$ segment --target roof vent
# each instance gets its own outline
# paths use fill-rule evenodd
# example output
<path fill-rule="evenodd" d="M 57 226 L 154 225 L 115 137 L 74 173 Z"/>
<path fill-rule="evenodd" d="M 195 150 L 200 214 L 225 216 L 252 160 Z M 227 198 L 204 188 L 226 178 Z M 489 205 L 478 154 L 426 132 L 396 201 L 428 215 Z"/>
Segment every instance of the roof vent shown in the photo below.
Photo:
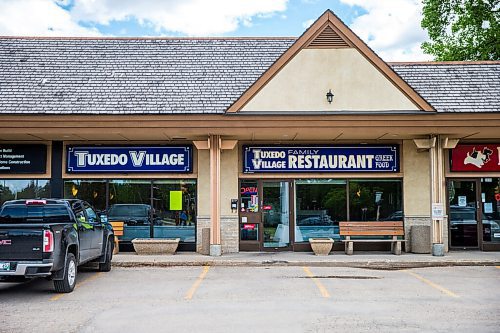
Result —
<path fill-rule="evenodd" d="M 328 25 L 327 27 L 308 44 L 307 48 L 348 48 L 350 47 L 349 43 L 344 40 L 332 27 Z"/>

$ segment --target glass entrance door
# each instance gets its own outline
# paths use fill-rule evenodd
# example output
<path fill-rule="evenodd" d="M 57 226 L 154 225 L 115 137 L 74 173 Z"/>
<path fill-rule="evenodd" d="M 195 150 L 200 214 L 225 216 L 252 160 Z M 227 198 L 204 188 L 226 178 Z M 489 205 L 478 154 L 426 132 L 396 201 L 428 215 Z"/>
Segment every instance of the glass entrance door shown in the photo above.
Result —
<path fill-rule="evenodd" d="M 487 250 L 500 251 L 500 177 L 496 177 L 494 178 L 481 178 L 481 188 L 480 188 L 482 208 L 481 220 L 482 224 L 482 250 Z"/>
<path fill-rule="evenodd" d="M 262 211 L 263 231 L 262 244 L 263 248 L 286 248 L 290 246 L 290 187 L 288 181 L 264 181 L 262 184 Z"/>
<path fill-rule="evenodd" d="M 474 180 L 448 180 L 449 211 L 450 247 L 478 247 L 478 224 L 477 213 L 478 209 L 477 192 L 477 182 Z"/>

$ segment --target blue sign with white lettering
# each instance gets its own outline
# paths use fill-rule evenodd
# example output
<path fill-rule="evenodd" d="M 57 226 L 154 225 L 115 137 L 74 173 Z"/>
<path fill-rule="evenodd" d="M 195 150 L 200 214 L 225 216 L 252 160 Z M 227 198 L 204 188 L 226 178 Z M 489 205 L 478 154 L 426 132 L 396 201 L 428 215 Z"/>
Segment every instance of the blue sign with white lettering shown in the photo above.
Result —
<path fill-rule="evenodd" d="M 111 147 L 91 146 L 87 147 L 77 146 L 67 146 L 67 173 L 150 173 L 154 172 L 163 173 L 187 173 L 192 172 L 192 146 L 186 145 L 184 146 L 172 146 L 164 147 L 160 146 L 132 147 Z"/>
<path fill-rule="evenodd" d="M 243 169 L 243 173 L 266 173 L 315 172 L 399 172 L 399 145 L 393 145 L 375 146 L 363 145 L 358 146 L 292 146 L 288 147 L 276 146 L 244 146 Z"/>

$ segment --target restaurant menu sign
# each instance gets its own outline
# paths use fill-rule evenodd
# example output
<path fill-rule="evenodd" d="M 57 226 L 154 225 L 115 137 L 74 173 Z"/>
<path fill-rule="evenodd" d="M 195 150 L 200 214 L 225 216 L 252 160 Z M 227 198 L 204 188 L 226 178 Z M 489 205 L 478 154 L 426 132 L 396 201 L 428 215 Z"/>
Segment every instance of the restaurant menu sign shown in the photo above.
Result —
<path fill-rule="evenodd" d="M 451 171 L 458 172 L 500 172 L 500 144 L 466 144 L 462 145 L 457 145 L 457 147 L 451 150 Z"/>
<path fill-rule="evenodd" d="M 32 173 L 35 174 L 39 173 L 43 174 L 46 173 L 47 155 L 47 146 L 42 144 L 23 144 L 17 145 L 0 145 L 0 174 Z"/>
<path fill-rule="evenodd" d="M 266 173 L 315 172 L 399 172 L 399 145 L 393 145 L 373 146 L 365 145 L 357 146 L 292 146 L 288 147 L 280 146 L 244 146 L 243 167 L 243 173 Z"/>
<path fill-rule="evenodd" d="M 67 146 L 67 173 L 149 173 L 153 172 L 164 173 L 187 173 L 192 172 L 192 146 L 188 145 L 182 146 L 142 146 L 122 147 L 88 146 L 84 147 L 80 146 Z"/>

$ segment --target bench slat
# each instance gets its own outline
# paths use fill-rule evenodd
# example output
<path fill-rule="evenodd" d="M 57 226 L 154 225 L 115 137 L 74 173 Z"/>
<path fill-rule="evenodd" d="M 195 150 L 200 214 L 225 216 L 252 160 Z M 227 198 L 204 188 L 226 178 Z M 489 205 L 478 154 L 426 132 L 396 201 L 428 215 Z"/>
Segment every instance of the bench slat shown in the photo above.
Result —
<path fill-rule="evenodd" d="M 370 235 L 377 236 L 381 236 L 385 235 L 390 236 L 403 236 L 405 231 L 401 230 L 368 230 L 344 231 L 340 230 L 340 235 L 345 235 L 356 236 L 354 235 L 366 236 Z"/>
<path fill-rule="evenodd" d="M 350 222 L 340 222 L 339 225 L 341 227 L 360 226 L 375 227 L 388 226 L 399 227 L 403 227 L 403 222 L 401 221 L 391 221 L 385 222 L 387 221 L 383 221 L 365 222 L 367 221 L 359 222 L 352 221 Z"/>
<path fill-rule="evenodd" d="M 113 229 L 115 236 L 123 236 L 124 232 L 124 222 L 110 222 L 111 225 Z"/>
<path fill-rule="evenodd" d="M 400 229 L 342 229 L 339 234 L 355 234 L 359 232 L 360 233 L 372 233 L 376 235 L 380 235 L 386 233 L 392 235 L 395 233 L 404 233 L 404 230 Z"/>
<path fill-rule="evenodd" d="M 408 240 L 400 239 L 395 239 L 397 240 L 389 239 L 350 239 L 348 240 L 341 240 L 341 242 L 405 242 Z"/>
<path fill-rule="evenodd" d="M 342 230 L 383 230 L 404 230 L 404 228 L 402 227 L 392 227 L 388 226 L 372 227 L 354 226 L 352 227 L 343 227 Z"/>

